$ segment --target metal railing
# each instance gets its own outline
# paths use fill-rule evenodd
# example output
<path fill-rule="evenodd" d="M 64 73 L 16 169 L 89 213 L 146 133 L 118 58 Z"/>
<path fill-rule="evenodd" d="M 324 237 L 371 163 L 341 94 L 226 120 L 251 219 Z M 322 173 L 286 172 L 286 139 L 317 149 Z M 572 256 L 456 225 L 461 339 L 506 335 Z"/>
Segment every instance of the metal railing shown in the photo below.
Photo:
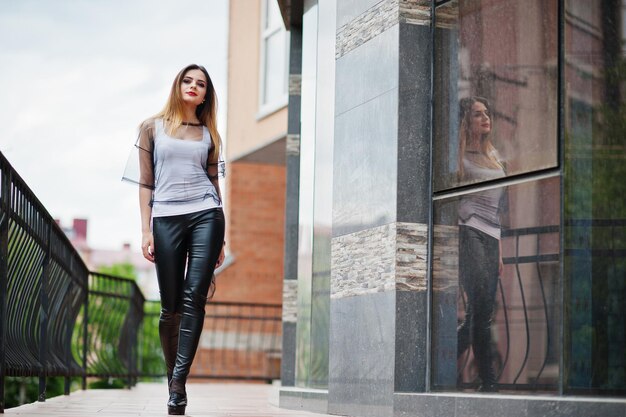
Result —
<path fill-rule="evenodd" d="M 500 389 L 516 390 L 553 391 L 558 389 L 558 305 L 559 263 L 559 239 L 560 227 L 555 225 L 504 230 L 502 234 L 502 244 L 504 251 L 503 262 L 505 266 L 505 272 L 498 282 L 496 301 L 497 305 L 492 327 L 492 338 L 493 364 Z M 476 388 L 478 385 L 476 364 L 468 349 L 461 360 L 458 372 L 458 388 Z M 459 290 L 459 302 L 462 317 L 466 304 L 465 295 Z"/>
<path fill-rule="evenodd" d="M 194 378 L 239 380 L 258 380 L 269 381 L 280 378 L 280 372 L 282 317 L 282 308 L 280 304 L 269 304 L 208 301 L 206 308 L 206 314 L 199 346 L 189 377 Z M 159 301 L 147 301 L 143 334 L 148 336 L 143 338 L 143 344 L 141 348 L 143 352 L 158 352 L 158 335 L 155 343 L 154 334 L 158 334 Z M 146 376 L 165 376 L 165 364 L 153 362 L 143 368 Z"/>
<path fill-rule="evenodd" d="M 90 272 L 89 280 L 88 331 L 84 333 L 84 327 L 78 326 L 77 338 L 83 340 L 86 347 L 84 361 L 86 365 L 86 376 L 104 378 L 127 378 L 127 386 L 133 386 L 139 377 L 137 345 L 140 327 L 143 319 L 143 306 L 145 299 L 137 285 L 133 280 L 100 273 Z"/>
<path fill-rule="evenodd" d="M 81 377 L 85 389 L 87 376 L 124 377 L 131 385 L 137 377 L 136 340 L 143 313 L 143 296 L 134 281 L 90 272 L 64 233 L 5 157 L 0 152 L 0 413 L 5 409 L 5 376 L 39 376 L 39 401 L 46 400 L 46 378 L 56 376 L 65 377 L 64 393 L 69 394 L 71 377 Z"/>

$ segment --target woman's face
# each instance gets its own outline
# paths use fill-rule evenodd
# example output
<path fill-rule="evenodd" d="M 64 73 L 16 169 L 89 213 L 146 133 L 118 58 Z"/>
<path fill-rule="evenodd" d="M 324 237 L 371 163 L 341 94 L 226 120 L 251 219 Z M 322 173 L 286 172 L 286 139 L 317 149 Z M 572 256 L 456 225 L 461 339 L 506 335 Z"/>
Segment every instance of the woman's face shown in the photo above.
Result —
<path fill-rule="evenodd" d="M 470 116 L 470 129 L 472 134 L 477 135 L 484 135 L 490 133 L 491 129 L 491 122 L 489 110 L 487 108 L 484 103 L 476 101 L 472 104 Z"/>
<path fill-rule="evenodd" d="M 205 98 L 207 90 L 207 80 L 203 72 L 198 69 L 193 69 L 186 72 L 180 85 L 180 91 L 183 102 L 197 106 L 202 103 Z"/>

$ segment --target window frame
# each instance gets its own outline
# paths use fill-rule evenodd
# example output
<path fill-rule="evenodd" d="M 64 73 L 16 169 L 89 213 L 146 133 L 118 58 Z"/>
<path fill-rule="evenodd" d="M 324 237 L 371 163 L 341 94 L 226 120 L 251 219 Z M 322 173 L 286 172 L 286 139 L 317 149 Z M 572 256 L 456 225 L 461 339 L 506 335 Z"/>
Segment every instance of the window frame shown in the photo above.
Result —
<path fill-rule="evenodd" d="M 274 26 L 269 27 L 267 19 L 268 9 L 272 0 L 262 0 L 261 8 L 260 33 L 259 79 L 257 120 L 262 119 L 279 110 L 287 106 L 288 102 L 288 78 L 289 74 L 288 70 L 290 39 L 280 19 Z M 267 90 L 266 80 L 267 56 L 267 42 L 271 37 L 276 35 L 284 37 L 285 50 L 283 55 L 285 60 L 284 65 L 285 70 L 284 72 L 285 78 L 283 86 L 284 90 L 280 97 L 272 101 L 264 102 Z"/>

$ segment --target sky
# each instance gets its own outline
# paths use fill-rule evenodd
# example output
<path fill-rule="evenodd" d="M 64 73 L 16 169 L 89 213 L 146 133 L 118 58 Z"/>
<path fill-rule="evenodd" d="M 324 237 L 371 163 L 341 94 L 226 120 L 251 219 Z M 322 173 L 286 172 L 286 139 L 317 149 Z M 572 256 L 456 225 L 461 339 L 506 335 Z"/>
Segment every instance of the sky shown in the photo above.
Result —
<path fill-rule="evenodd" d="M 228 0 L 1 0 L 0 5 L 0 150 L 52 215 L 69 227 L 73 218 L 88 218 L 88 244 L 96 249 L 118 249 L 126 242 L 135 250 L 140 249 L 141 233 L 137 187 L 120 180 L 136 137 L 138 123 L 162 109 L 173 80 L 178 71 L 190 63 L 205 65 L 219 94 L 219 130 L 225 138 L 226 109 Z"/>

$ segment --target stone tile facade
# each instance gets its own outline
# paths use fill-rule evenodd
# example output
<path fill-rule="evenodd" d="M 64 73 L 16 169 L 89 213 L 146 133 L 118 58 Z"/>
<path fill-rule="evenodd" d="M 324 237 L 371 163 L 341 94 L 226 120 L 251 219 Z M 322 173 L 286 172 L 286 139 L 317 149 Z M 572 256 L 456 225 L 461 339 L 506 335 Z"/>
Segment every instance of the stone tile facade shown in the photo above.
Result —
<path fill-rule="evenodd" d="M 288 92 L 290 96 L 300 96 L 301 94 L 301 88 L 302 78 L 301 74 L 289 74 L 289 79 Z"/>
<path fill-rule="evenodd" d="M 427 266 L 428 254 L 427 250 L 428 238 L 428 230 L 427 225 L 423 224 L 405 223 L 397 223 L 396 264 L 396 289 L 402 291 L 425 291 L 427 287 Z"/>
<path fill-rule="evenodd" d="M 433 278 L 433 289 L 437 291 L 458 287 L 458 226 L 434 225 L 433 260 L 432 259 Z"/>
<path fill-rule="evenodd" d="M 427 225 L 407 223 L 392 223 L 385 225 L 333 238 L 331 245 L 331 298 L 342 298 L 359 295 L 397 290 L 402 291 L 426 290 L 427 250 Z"/>
<path fill-rule="evenodd" d="M 364 12 L 348 23 L 338 28 L 336 36 L 336 51 L 335 56 L 337 60 L 344 55 L 375 37 L 388 29 L 401 22 L 411 24 L 430 25 L 430 5 L 428 1 L 420 0 L 383 0 Z"/>
<path fill-rule="evenodd" d="M 296 323 L 297 319 L 297 293 L 298 281 L 295 279 L 288 280 L 283 280 L 283 295 L 282 314 L 282 318 L 283 322 L 292 323 Z"/>
<path fill-rule="evenodd" d="M 286 140 L 286 155 L 289 156 L 298 156 L 300 153 L 300 135 L 298 134 L 288 134 Z"/>
<path fill-rule="evenodd" d="M 399 21 L 404 23 L 430 26 L 431 5 L 429 0 L 399 0 Z"/>
<path fill-rule="evenodd" d="M 398 23 L 398 0 L 385 0 L 380 2 L 353 20 L 342 27 L 338 28 L 336 36 L 336 59 L 337 59 L 383 32 Z"/>

